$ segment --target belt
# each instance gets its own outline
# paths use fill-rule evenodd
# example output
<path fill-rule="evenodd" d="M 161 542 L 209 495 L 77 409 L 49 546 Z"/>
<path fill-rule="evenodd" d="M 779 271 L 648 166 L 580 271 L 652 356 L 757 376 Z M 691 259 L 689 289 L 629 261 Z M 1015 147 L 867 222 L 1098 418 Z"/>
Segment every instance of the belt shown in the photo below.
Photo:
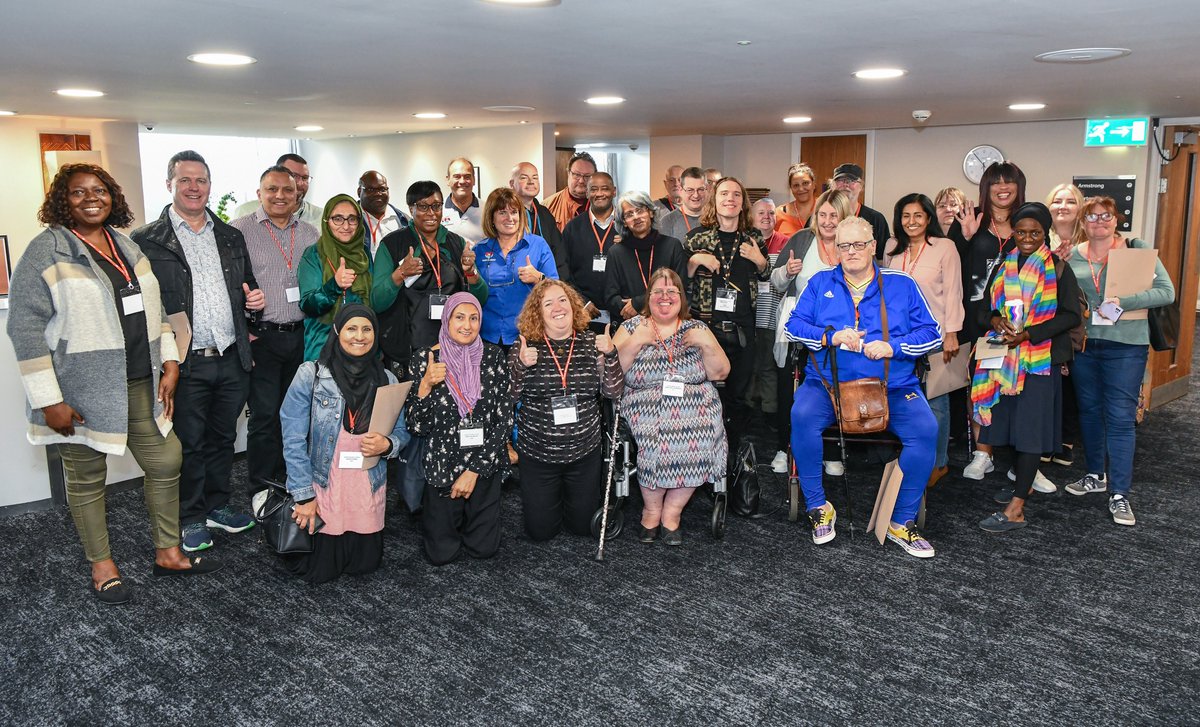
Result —
<path fill-rule="evenodd" d="M 302 329 L 304 321 L 302 320 L 286 323 L 278 323 L 267 321 L 260 321 L 253 326 L 257 330 L 269 330 L 285 332 L 294 332 Z"/>
<path fill-rule="evenodd" d="M 221 357 L 224 353 L 215 346 L 209 346 L 209 347 L 193 349 L 191 351 L 191 355 L 203 357 Z"/>
<path fill-rule="evenodd" d="M 718 321 L 710 323 L 711 328 L 725 332 L 735 332 L 738 328 L 737 324 L 731 321 Z"/>

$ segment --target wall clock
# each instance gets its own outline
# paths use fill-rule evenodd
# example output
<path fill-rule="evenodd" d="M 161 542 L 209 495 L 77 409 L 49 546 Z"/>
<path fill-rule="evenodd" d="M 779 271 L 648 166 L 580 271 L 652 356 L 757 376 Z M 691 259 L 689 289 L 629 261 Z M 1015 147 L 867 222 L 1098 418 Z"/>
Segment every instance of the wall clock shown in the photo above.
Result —
<path fill-rule="evenodd" d="M 1004 159 L 1003 155 L 996 147 L 984 144 L 976 146 L 969 151 L 964 158 L 962 167 L 964 175 L 974 184 L 978 185 L 985 169 L 995 163 L 1001 163 Z"/>

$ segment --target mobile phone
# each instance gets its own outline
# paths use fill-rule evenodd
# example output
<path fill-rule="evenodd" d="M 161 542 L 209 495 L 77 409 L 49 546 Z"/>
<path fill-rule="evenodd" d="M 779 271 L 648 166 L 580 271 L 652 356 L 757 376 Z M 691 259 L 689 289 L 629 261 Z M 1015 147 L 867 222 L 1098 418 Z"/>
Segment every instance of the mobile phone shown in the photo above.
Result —
<path fill-rule="evenodd" d="M 987 343 L 994 345 L 1006 345 L 1007 341 L 1003 335 L 999 334 L 992 334 L 986 338 Z"/>
<path fill-rule="evenodd" d="M 1104 301 L 1099 308 L 1099 313 L 1108 320 L 1117 321 L 1123 312 L 1123 308 L 1120 306 L 1110 301 Z"/>

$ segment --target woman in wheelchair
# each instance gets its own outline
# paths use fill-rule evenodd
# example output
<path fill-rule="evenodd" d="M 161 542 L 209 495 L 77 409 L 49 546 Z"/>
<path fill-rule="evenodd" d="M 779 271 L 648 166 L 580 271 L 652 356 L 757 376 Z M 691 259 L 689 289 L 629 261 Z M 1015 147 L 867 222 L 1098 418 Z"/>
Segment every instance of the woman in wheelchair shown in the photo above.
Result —
<path fill-rule="evenodd" d="M 516 320 L 519 342 L 509 353 L 514 396 L 520 405 L 517 416 L 520 433 L 516 446 L 521 460 L 520 489 L 525 530 L 531 539 L 542 542 L 555 536 L 564 527 L 576 535 L 588 535 L 592 516 L 602 502 L 604 468 L 601 429 L 601 395 L 612 400 L 620 396 L 623 378 L 618 357 L 607 330 L 599 336 L 587 328 L 591 318 L 579 293 L 570 285 L 551 278 L 536 283 Z"/>
<path fill-rule="evenodd" d="M 643 502 L 640 541 L 651 544 L 658 538 L 661 526 L 663 541 L 668 545 L 682 545 L 681 513 L 696 488 L 725 476 L 727 453 L 721 403 L 712 382 L 723 379 L 729 372 L 729 360 L 708 327 L 690 316 L 681 277 L 671 268 L 659 268 L 651 274 L 649 293 L 640 315 L 624 322 L 613 339 L 625 374 L 625 390 L 620 413 L 628 422 L 638 449 L 638 476 Z"/>
<path fill-rule="evenodd" d="M 792 412 L 792 449 L 816 544 L 827 543 L 835 537 L 836 510 L 826 499 L 822 481 L 822 430 L 835 422 L 831 357 L 836 356 L 842 384 L 869 377 L 881 380 L 887 392 L 887 429 L 899 437 L 903 446 L 899 460 L 903 478 L 886 537 L 915 557 L 932 558 L 936 551 L 917 529 L 914 521 L 934 464 L 937 423 L 920 388 L 912 362 L 940 347 L 943 334 L 915 280 L 902 272 L 875 266 L 875 242 L 870 224 L 858 217 L 842 219 L 837 229 L 838 266 L 812 275 L 787 324 L 788 332 L 815 353 L 808 358 L 806 382 L 796 391 Z"/>

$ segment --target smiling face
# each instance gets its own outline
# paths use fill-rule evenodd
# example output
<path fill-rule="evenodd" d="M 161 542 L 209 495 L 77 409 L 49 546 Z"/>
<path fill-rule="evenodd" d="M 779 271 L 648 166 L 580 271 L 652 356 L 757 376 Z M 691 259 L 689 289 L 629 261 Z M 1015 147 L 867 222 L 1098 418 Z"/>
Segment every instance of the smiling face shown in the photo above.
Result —
<path fill-rule="evenodd" d="M 624 201 L 622 204 L 622 219 L 628 231 L 636 237 L 641 238 L 645 237 L 651 229 L 653 220 L 653 216 L 651 212 L 645 208 L 634 205 Z"/>
<path fill-rule="evenodd" d="M 451 340 L 460 345 L 470 345 L 478 338 L 480 327 L 480 316 L 477 308 L 469 303 L 462 303 L 455 307 L 446 323 L 446 329 Z"/>
<path fill-rule="evenodd" d="M 378 218 L 383 216 L 390 198 L 387 179 L 377 172 L 367 172 L 360 179 L 358 190 L 360 204 L 363 210 Z"/>
<path fill-rule="evenodd" d="M 837 228 L 840 218 L 837 210 L 830 203 L 826 202 L 816 211 L 818 232 L 822 241 L 828 243 L 832 243 L 836 238 Z"/>
<path fill-rule="evenodd" d="M 283 162 L 282 166 L 286 168 L 293 173 L 298 196 L 302 199 L 306 196 L 309 188 L 310 177 L 308 165 L 289 159 Z"/>
<path fill-rule="evenodd" d="M 537 169 L 532 163 L 521 163 L 512 181 L 512 187 L 526 204 L 540 194 L 540 181 Z"/>
<path fill-rule="evenodd" d="M 715 210 L 718 217 L 723 220 L 736 222 L 743 210 L 744 202 L 744 194 L 739 183 L 733 180 L 727 180 L 719 184 L 715 192 Z"/>
<path fill-rule="evenodd" d="M 369 353 L 374 345 L 375 337 L 374 327 L 369 319 L 359 316 L 355 316 L 346 321 L 338 332 L 339 343 L 344 351 L 351 356 L 360 357 Z"/>
<path fill-rule="evenodd" d="M 1049 206 L 1052 217 L 1055 223 L 1069 224 L 1073 224 L 1078 217 L 1079 213 L 1079 202 L 1069 189 L 1063 189 L 1056 193 Z"/>
<path fill-rule="evenodd" d="M 71 176 L 67 184 L 67 201 L 75 229 L 82 231 L 90 231 L 100 228 L 110 215 L 112 207 L 111 193 L 100 178 L 91 173 L 79 172 Z"/>
<path fill-rule="evenodd" d="M 342 243 L 348 243 L 354 238 L 361 222 L 358 218 L 358 212 L 354 205 L 346 200 L 337 204 L 331 212 L 328 222 L 330 231 L 335 239 Z"/>
<path fill-rule="evenodd" d="M 210 194 L 211 184 L 206 167 L 203 163 L 192 161 L 179 161 L 174 168 L 173 177 L 167 181 L 167 185 L 173 196 L 173 205 L 181 217 L 194 217 L 204 213 Z"/>
<path fill-rule="evenodd" d="M 806 174 L 801 173 L 792 176 L 789 181 L 789 188 L 792 195 L 796 202 L 803 205 L 808 203 L 812 200 L 815 183 L 813 179 Z"/>
<path fill-rule="evenodd" d="M 834 180 L 835 187 L 848 195 L 852 204 L 856 203 L 863 188 L 863 181 L 858 178 L 844 175 Z"/>
<path fill-rule="evenodd" d="M 298 198 L 297 186 L 294 181 L 289 175 L 278 172 L 272 172 L 264 176 L 261 181 L 257 196 L 265 212 L 273 221 L 286 221 L 297 208 Z"/>
<path fill-rule="evenodd" d="M 683 177 L 681 184 L 681 204 L 684 212 L 690 216 L 699 216 L 708 195 L 708 189 L 704 180 L 691 177 Z"/>
<path fill-rule="evenodd" d="M 522 211 L 512 207 L 503 207 L 496 210 L 493 216 L 493 223 L 499 236 L 504 237 L 511 237 L 516 235 L 520 228 Z"/>
<path fill-rule="evenodd" d="M 681 294 L 677 286 L 668 278 L 659 278 L 653 284 L 649 293 L 649 305 L 651 317 L 654 321 L 660 324 L 667 324 L 677 322 L 681 308 Z"/>
<path fill-rule="evenodd" d="M 464 160 L 457 160 L 449 166 L 447 174 L 447 181 L 453 197 L 460 200 L 469 200 L 473 198 L 474 193 L 475 177 L 472 165 Z"/>
<path fill-rule="evenodd" d="M 410 213 L 413 218 L 415 227 L 428 238 L 436 233 L 441 221 L 443 210 L 443 199 L 440 193 L 436 193 L 418 201 L 410 206 Z"/>
<path fill-rule="evenodd" d="M 1013 237 L 1017 248 L 1022 255 L 1029 255 L 1045 244 L 1046 235 L 1045 231 L 1037 221 L 1030 217 L 1023 217 L 1013 227 Z"/>
<path fill-rule="evenodd" d="M 604 217 L 611 211 L 613 199 L 616 191 L 611 179 L 607 174 L 598 173 L 593 175 L 588 184 L 588 197 L 591 209 L 597 217 Z"/>
<path fill-rule="evenodd" d="M 773 234 L 776 218 L 775 211 L 773 205 L 764 200 L 760 200 L 752 206 L 751 212 L 752 222 L 755 228 L 759 230 L 763 235 L 765 240 L 769 240 Z"/>
<path fill-rule="evenodd" d="M 929 222 L 929 218 L 920 204 L 916 203 L 909 203 L 904 206 L 901 213 L 901 224 L 910 240 L 917 240 L 924 239 Z"/>
<path fill-rule="evenodd" d="M 568 337 L 573 330 L 574 315 L 569 297 L 564 289 L 558 285 L 553 285 L 545 289 L 541 304 L 544 330 L 549 337 L 558 340 Z"/>
<path fill-rule="evenodd" d="M 1010 182 L 1001 180 L 994 182 L 989 191 L 989 198 L 994 210 L 1007 210 L 1011 208 L 1015 201 L 1018 190 L 1018 185 L 1014 182 Z"/>

